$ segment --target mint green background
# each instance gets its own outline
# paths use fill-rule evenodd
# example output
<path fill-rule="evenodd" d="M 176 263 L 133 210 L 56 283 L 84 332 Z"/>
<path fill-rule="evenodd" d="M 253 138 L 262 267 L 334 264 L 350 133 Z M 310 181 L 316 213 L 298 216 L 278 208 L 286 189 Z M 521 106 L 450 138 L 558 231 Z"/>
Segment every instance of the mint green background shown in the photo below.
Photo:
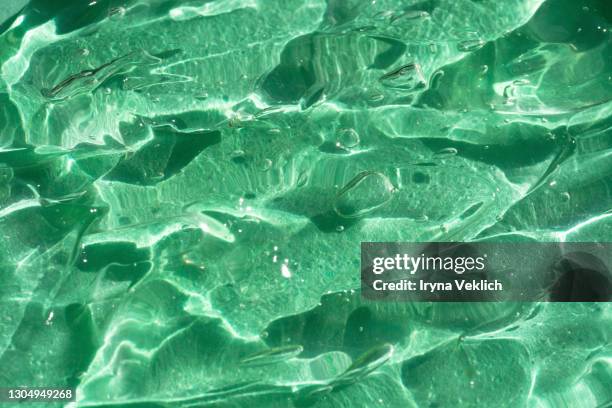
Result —
<path fill-rule="evenodd" d="M 612 401 L 612 312 L 608 304 L 414 304 L 363 303 L 358 295 L 360 241 L 466 241 L 483 238 L 513 241 L 609 241 L 612 235 L 611 8 L 605 0 L 479 0 L 383 1 L 329 0 L 99 1 L 36 0 L 0 26 L 0 386 L 77 386 L 79 406 L 350 407 L 598 407 Z M 0 17 L 18 11 L 11 2 L 2 3 Z"/>

